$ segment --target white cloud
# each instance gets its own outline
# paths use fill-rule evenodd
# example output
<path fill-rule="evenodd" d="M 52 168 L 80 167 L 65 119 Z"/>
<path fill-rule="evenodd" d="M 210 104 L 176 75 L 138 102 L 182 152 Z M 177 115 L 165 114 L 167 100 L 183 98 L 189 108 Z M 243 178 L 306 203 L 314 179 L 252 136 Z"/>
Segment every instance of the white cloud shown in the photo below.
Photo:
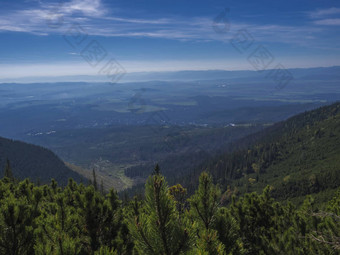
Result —
<path fill-rule="evenodd" d="M 71 0 L 73 1 L 64 4 L 61 8 L 60 12 L 66 14 L 72 14 L 78 12 L 80 12 L 86 16 L 95 17 L 99 17 L 104 15 L 105 11 L 102 5 L 100 0 Z"/>
<path fill-rule="evenodd" d="M 60 32 L 60 30 L 49 27 L 47 23 L 51 20 L 57 21 L 59 19 L 65 21 L 65 23 L 70 22 L 84 22 L 89 20 L 86 18 L 96 18 L 104 16 L 106 12 L 100 1 L 102 0 L 74 0 L 67 2 L 60 2 L 59 4 L 51 3 L 40 3 L 40 8 L 36 9 L 32 9 L 16 10 L 9 13 L 4 13 L 0 14 L 0 31 L 11 31 L 44 34 L 48 34 Z M 82 15 L 82 17 L 78 17 L 77 15 Z"/>
<path fill-rule="evenodd" d="M 107 17 L 104 19 L 108 20 L 117 21 L 126 23 L 143 24 L 172 24 L 170 23 L 174 21 L 170 19 L 161 18 L 163 19 L 156 19 L 152 20 L 144 19 L 133 19 L 129 18 L 111 17 Z"/>
<path fill-rule="evenodd" d="M 275 42 L 298 45 L 310 46 L 314 43 L 311 39 L 317 38 L 318 33 L 323 31 L 320 27 L 310 26 L 285 26 L 272 24 L 264 25 L 241 23 L 233 21 L 230 25 L 231 29 L 228 33 L 222 34 L 216 34 L 212 27 L 212 17 L 198 17 L 194 18 L 182 17 L 170 17 L 154 19 L 132 18 L 120 17 L 109 15 L 109 10 L 104 7 L 100 0 L 72 0 L 60 5 L 54 4 L 41 4 L 40 9 L 32 9 L 13 11 L 12 13 L 0 15 L 0 31 L 11 31 L 32 33 L 41 35 L 54 34 L 62 34 L 68 31 L 69 25 L 75 22 L 79 23 L 89 35 L 112 37 L 118 37 L 157 38 L 178 40 L 183 41 L 194 40 L 203 42 L 216 41 L 228 42 L 235 34 L 240 29 L 247 29 L 258 42 Z M 319 10 L 313 14 L 319 16 L 338 12 L 340 8 L 329 8 L 331 9 Z M 315 24 L 326 25 L 335 25 L 339 21 L 336 19 L 324 19 L 319 21 L 315 21 Z M 62 26 L 58 27 L 54 27 L 48 26 L 48 19 L 58 20 L 59 19 L 63 21 Z"/>
<path fill-rule="evenodd" d="M 340 18 L 336 18 L 332 19 L 327 19 L 317 20 L 313 22 L 318 25 L 323 25 L 338 26 L 340 25 Z"/>
<path fill-rule="evenodd" d="M 310 13 L 310 17 L 314 19 L 313 23 L 317 25 L 332 26 L 339 26 L 340 24 L 340 17 L 339 19 L 340 12 L 340 8 L 337 8 L 334 7 L 326 9 L 321 9 Z"/>
<path fill-rule="evenodd" d="M 312 12 L 310 12 L 310 16 L 313 18 L 318 18 L 322 17 L 336 14 L 340 14 L 340 8 L 333 7 L 331 8 L 326 9 L 322 9 Z"/>

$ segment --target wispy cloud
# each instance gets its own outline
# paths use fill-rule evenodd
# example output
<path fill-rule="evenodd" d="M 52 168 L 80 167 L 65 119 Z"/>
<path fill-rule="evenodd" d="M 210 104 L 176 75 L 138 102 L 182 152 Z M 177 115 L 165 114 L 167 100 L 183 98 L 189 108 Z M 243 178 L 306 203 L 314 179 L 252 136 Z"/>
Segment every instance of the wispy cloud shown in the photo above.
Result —
<path fill-rule="evenodd" d="M 100 17 L 104 15 L 106 12 L 103 6 L 102 5 L 100 0 L 73 0 L 70 2 L 68 2 L 63 5 L 62 6 L 60 10 L 61 13 L 68 14 L 72 14 L 78 12 L 82 13 L 86 16 L 96 17 Z"/>
<path fill-rule="evenodd" d="M 113 17 L 107 17 L 104 19 L 108 20 L 117 21 L 126 23 L 143 24 L 169 24 L 174 21 L 170 19 L 161 18 L 163 19 L 156 19 L 152 20 L 144 19 L 131 19 L 127 18 Z"/>
<path fill-rule="evenodd" d="M 84 21 L 88 18 L 99 18 L 105 15 L 106 12 L 100 0 L 73 0 L 68 2 L 52 3 L 44 3 L 40 2 L 40 8 L 33 9 L 15 10 L 8 13 L 0 12 L 0 31 L 7 31 L 24 32 L 38 34 L 49 34 L 58 32 L 58 29 L 52 29 L 47 26 L 47 20 L 52 19 L 62 18 L 68 21 Z"/>
<path fill-rule="evenodd" d="M 340 25 L 340 18 L 335 18 L 333 19 L 328 19 L 316 20 L 314 23 L 318 25 L 323 25 L 338 26 Z"/>
<path fill-rule="evenodd" d="M 318 18 L 326 16 L 340 14 L 340 8 L 339 8 L 331 7 L 333 8 L 321 9 L 317 10 L 312 12 L 310 12 L 310 16 L 313 18 Z"/>
<path fill-rule="evenodd" d="M 317 25 L 330 26 L 339 26 L 340 24 L 340 8 L 331 7 L 333 8 L 324 9 L 320 9 L 309 13 L 311 18 L 314 19 L 313 23 Z"/>
<path fill-rule="evenodd" d="M 0 14 L 0 31 L 9 31 L 33 33 L 41 35 L 56 34 L 61 34 L 68 30 L 66 26 L 72 23 L 76 22 L 80 24 L 88 34 L 92 35 L 110 37 L 126 37 L 149 38 L 156 38 L 178 40 L 183 41 L 192 40 L 204 42 L 211 41 L 229 41 L 238 29 L 248 29 L 258 41 L 285 43 L 299 45 L 307 45 L 312 46 L 311 39 L 317 38 L 318 33 L 323 30 L 312 25 L 308 26 L 286 26 L 274 24 L 252 24 L 237 22 L 232 22 L 231 27 L 231 31 L 223 36 L 214 32 L 212 28 L 212 17 L 171 17 L 150 19 L 140 18 L 132 18 L 113 16 L 100 0 L 72 0 L 60 5 L 53 3 L 43 4 L 41 3 L 39 8 L 23 10 L 16 10 L 6 14 Z M 317 10 L 310 16 L 317 17 L 321 17 L 332 14 L 337 14 L 340 10 L 340 8 L 329 8 L 331 9 Z M 50 18 L 63 18 L 64 23 L 64 27 L 56 28 L 48 27 L 46 21 Z M 338 25 L 339 19 L 334 19 L 324 18 L 313 22 L 318 25 Z"/>

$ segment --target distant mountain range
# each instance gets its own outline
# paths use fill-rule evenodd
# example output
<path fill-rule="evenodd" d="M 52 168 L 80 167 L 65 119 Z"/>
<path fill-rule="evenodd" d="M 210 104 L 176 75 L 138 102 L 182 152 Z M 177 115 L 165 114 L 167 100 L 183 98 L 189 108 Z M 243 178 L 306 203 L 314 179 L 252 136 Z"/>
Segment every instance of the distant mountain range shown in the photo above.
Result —
<path fill-rule="evenodd" d="M 193 70 L 179 71 L 157 72 L 127 72 L 119 82 L 131 82 L 152 81 L 156 80 L 161 81 L 184 81 L 207 80 L 221 80 L 219 79 L 228 80 L 235 80 L 235 79 L 244 81 L 249 79 L 254 80 L 265 80 L 268 75 L 273 69 L 270 69 L 259 72 L 254 70 L 238 70 L 234 71 L 220 70 Z M 78 75 L 76 76 L 61 76 L 50 78 L 52 77 L 25 77 L 13 79 L 0 78 L 0 83 L 10 83 L 14 82 L 19 83 L 54 82 L 109 82 L 109 80 L 104 74 L 103 76 L 97 75 Z M 305 79 L 310 78 L 315 80 L 319 78 L 336 79 L 340 79 L 340 66 L 334 66 L 332 67 L 295 68 L 290 69 L 286 69 L 293 75 L 294 79 Z"/>

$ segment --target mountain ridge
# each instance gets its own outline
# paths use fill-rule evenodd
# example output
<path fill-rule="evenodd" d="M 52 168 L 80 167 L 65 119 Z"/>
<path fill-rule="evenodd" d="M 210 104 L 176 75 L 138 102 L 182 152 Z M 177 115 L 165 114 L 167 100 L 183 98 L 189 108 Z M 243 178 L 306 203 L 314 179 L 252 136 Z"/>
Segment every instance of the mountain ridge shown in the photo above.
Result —
<path fill-rule="evenodd" d="M 65 163 L 51 151 L 43 147 L 23 142 L 0 137 L 0 171 L 3 176 L 5 166 L 7 159 L 9 160 L 14 177 L 20 179 L 28 178 L 34 181 L 45 183 L 49 183 L 53 178 L 62 185 L 66 185 L 69 178 L 71 178 L 78 182 L 85 181 L 85 178 L 73 171 L 64 164 Z"/>

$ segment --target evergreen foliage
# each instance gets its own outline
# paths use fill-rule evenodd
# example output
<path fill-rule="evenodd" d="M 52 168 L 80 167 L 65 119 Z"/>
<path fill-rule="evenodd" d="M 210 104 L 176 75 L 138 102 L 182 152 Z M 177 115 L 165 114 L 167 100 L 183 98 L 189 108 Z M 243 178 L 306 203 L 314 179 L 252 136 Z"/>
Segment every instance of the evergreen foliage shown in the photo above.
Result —
<path fill-rule="evenodd" d="M 168 255 L 181 254 L 191 249 L 193 238 L 191 232 L 191 224 L 187 221 L 179 220 L 179 213 L 176 209 L 175 203 L 169 194 L 167 184 L 163 176 L 159 175 L 159 167 L 155 166 L 157 170 L 154 175 L 150 176 L 146 184 L 145 199 L 143 206 L 139 209 L 135 210 L 132 216 L 130 227 L 131 233 L 135 240 L 136 249 L 142 254 L 161 254 Z"/>
<path fill-rule="evenodd" d="M 13 182 L 5 177 L 0 182 L 0 254 L 20 255 L 25 254 L 81 254 L 111 255 L 124 254 L 190 254 L 303 254 L 340 254 L 340 189 L 332 199 L 317 210 L 313 209 L 314 199 L 308 196 L 302 206 L 297 207 L 289 203 L 283 204 L 270 197 L 270 187 L 265 188 L 262 194 L 248 193 L 238 199 L 234 196 L 229 207 L 222 206 L 219 188 L 213 184 L 211 176 L 204 171 L 200 177 L 199 188 L 192 197 L 187 199 L 185 190 L 180 184 L 168 188 L 165 178 L 159 173 L 150 176 L 145 186 L 145 200 L 136 199 L 124 206 L 118 198 L 117 193 L 113 190 L 106 194 L 96 191 L 93 185 L 87 186 L 77 184 L 71 179 L 66 187 L 60 188 L 54 179 L 50 185 L 36 186 L 28 180 Z"/>

